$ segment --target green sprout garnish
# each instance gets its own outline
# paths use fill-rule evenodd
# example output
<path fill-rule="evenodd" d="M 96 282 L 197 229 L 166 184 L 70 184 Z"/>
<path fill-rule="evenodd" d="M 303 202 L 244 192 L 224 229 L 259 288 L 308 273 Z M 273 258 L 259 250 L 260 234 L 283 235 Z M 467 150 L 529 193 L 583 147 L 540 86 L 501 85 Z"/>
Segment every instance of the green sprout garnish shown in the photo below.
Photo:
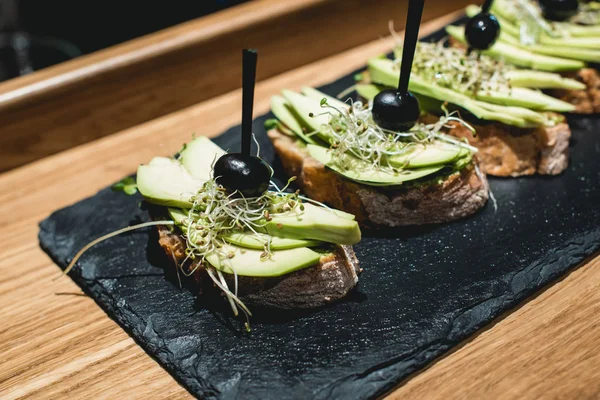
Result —
<path fill-rule="evenodd" d="M 349 107 L 341 109 L 330 105 L 325 98 L 321 101 L 321 105 L 326 111 L 320 115 L 325 114 L 329 116 L 329 123 L 321 127 L 322 131 L 330 140 L 331 151 L 333 159 L 345 168 L 351 168 L 347 164 L 348 154 L 371 164 L 375 170 L 384 170 L 391 173 L 401 173 L 405 168 L 390 165 L 386 160 L 390 157 L 412 153 L 416 148 L 422 147 L 437 141 L 441 141 L 468 149 L 472 152 L 477 152 L 476 148 L 463 141 L 454 138 L 442 133 L 443 128 L 449 128 L 448 123 L 452 121 L 458 122 L 466 127 L 474 133 L 474 129 L 468 124 L 457 116 L 457 112 L 450 113 L 443 107 L 445 114 L 434 124 L 417 123 L 409 132 L 397 132 L 384 129 L 378 126 L 373 120 L 370 107 L 360 101 L 352 102 Z"/>
<path fill-rule="evenodd" d="M 587 3 L 580 3 L 578 11 L 569 21 L 572 23 L 583 25 L 600 25 L 600 2 L 591 2 Z"/>
<path fill-rule="evenodd" d="M 537 44 L 540 36 L 544 33 L 553 38 L 565 38 L 570 36 L 568 25 L 573 24 L 588 26 L 596 25 L 600 24 L 600 6 L 598 2 L 580 3 L 577 13 L 564 22 L 550 21 L 544 18 L 542 10 L 539 3 L 529 0 L 508 0 L 502 4 L 506 9 L 507 14 L 512 15 L 518 23 L 519 27 L 520 40 L 522 44 L 527 45 Z"/>
<path fill-rule="evenodd" d="M 192 199 L 193 204 L 182 224 L 182 231 L 186 244 L 186 257 L 178 268 L 185 276 L 190 276 L 200 267 L 204 268 L 217 287 L 223 291 L 228 299 L 234 315 L 238 316 L 238 307 L 243 311 L 247 321 L 245 327 L 249 328 L 250 311 L 238 297 L 238 276 L 231 264 L 227 265 L 233 273 L 235 285 L 234 290 L 230 290 L 222 272 L 210 265 L 206 258 L 215 254 L 225 262 L 235 257 L 235 253 L 226 240 L 229 234 L 245 231 L 256 235 L 259 240 L 264 241 L 261 262 L 270 259 L 273 254 L 271 248 L 271 237 L 265 234 L 265 225 L 278 215 L 294 213 L 301 214 L 305 208 L 303 200 L 323 205 L 300 195 L 298 191 L 291 193 L 286 191 L 288 187 L 296 178 L 291 177 L 284 188 L 279 189 L 275 183 L 270 182 L 274 190 L 269 190 L 259 197 L 245 198 L 236 192 L 229 193 L 213 179 L 208 180 Z M 194 260 L 194 267 L 186 271 L 182 268 L 188 260 Z"/>
<path fill-rule="evenodd" d="M 279 121 L 277 119 L 273 118 L 271 119 L 267 119 L 264 124 L 264 128 L 268 131 L 275 128 L 279 125 Z"/>
<path fill-rule="evenodd" d="M 505 73 L 514 68 L 490 57 L 473 52 L 467 55 L 463 49 L 445 46 L 443 40 L 436 43 L 419 42 L 416 49 L 412 69 L 412 73 L 436 85 L 454 90 L 471 96 L 480 91 L 495 92 L 501 91 L 505 92 L 510 91 L 510 82 Z M 398 66 L 401 62 L 399 56 L 395 61 Z M 396 48 L 396 54 L 400 54 L 400 49 Z"/>
<path fill-rule="evenodd" d="M 112 190 L 115 191 L 121 191 L 128 195 L 133 195 L 138 192 L 137 191 L 137 185 L 135 179 L 132 177 L 126 177 L 124 179 L 112 186 Z"/>
<path fill-rule="evenodd" d="M 187 257 L 194 260 L 199 257 L 201 263 L 205 263 L 205 257 L 210 254 L 217 254 L 223 258 L 230 258 L 234 257 L 227 245 L 226 238 L 228 234 L 248 230 L 264 241 L 264 252 L 261 257 L 264 261 L 272 256 L 270 237 L 264 240 L 264 227 L 275 216 L 292 212 L 301 212 L 303 208 L 302 201 L 298 193 L 289 193 L 282 191 L 267 191 L 259 197 L 251 198 L 246 198 L 235 192 L 230 194 L 212 179 L 205 182 L 203 186 L 193 198 L 193 205 L 183 223 L 187 247 L 186 251 Z M 294 179 L 288 180 L 288 186 Z"/>

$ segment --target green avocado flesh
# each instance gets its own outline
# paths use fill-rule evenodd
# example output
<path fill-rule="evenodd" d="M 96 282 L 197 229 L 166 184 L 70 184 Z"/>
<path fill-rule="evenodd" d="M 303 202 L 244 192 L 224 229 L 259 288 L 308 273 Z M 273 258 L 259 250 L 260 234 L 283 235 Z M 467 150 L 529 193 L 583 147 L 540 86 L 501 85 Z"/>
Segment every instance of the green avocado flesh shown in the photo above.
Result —
<path fill-rule="evenodd" d="M 558 57 L 534 53 L 526 49 L 506 43 L 498 40 L 490 49 L 481 52 L 482 54 L 497 58 L 520 67 L 550 72 L 575 71 L 585 67 L 585 63 L 581 61 Z M 466 43 L 464 36 L 464 27 L 450 25 L 446 27 L 446 32 L 455 39 L 464 44 Z"/>
<path fill-rule="evenodd" d="M 389 186 L 400 185 L 405 182 L 425 177 L 441 170 L 444 166 L 438 166 L 406 170 L 400 173 L 390 173 L 383 170 L 375 170 L 370 163 L 364 161 L 350 155 L 345 155 L 346 159 L 344 161 L 348 168 L 345 168 L 333 159 L 328 149 L 320 146 L 312 145 L 308 145 L 307 148 L 310 155 L 318 161 L 349 179 L 369 185 L 380 186 Z"/>
<path fill-rule="evenodd" d="M 286 237 L 272 236 L 267 234 L 261 233 L 257 235 L 251 232 L 241 231 L 235 231 L 223 237 L 224 240 L 233 245 L 251 249 L 264 250 L 265 245 L 270 239 L 270 248 L 273 250 L 280 250 L 304 247 L 315 247 L 323 243 L 315 240 L 299 239 Z M 171 218 L 183 232 L 186 228 L 182 225 L 182 221 L 187 219 L 187 211 L 180 209 L 169 207 L 168 212 Z"/>
<path fill-rule="evenodd" d="M 224 272 L 231 273 L 235 270 L 239 275 L 262 277 L 283 275 L 318 263 L 323 253 L 316 252 L 308 247 L 323 246 L 327 242 L 337 244 L 354 244 L 361 240 L 361 232 L 353 215 L 340 211 L 327 209 L 303 202 L 304 211 L 297 209 L 287 212 L 278 212 L 275 203 L 270 222 L 265 220 L 257 235 L 251 232 L 235 231 L 223 238 L 227 243 L 227 252 L 234 257 L 224 257 L 216 253 L 205 256 L 208 263 Z M 186 209 L 192 208 L 192 199 L 211 176 L 213 162 L 225 152 L 209 139 L 204 137 L 198 137 L 186 144 L 182 150 L 178 159 L 155 157 L 146 165 L 139 165 L 137 175 L 137 184 L 140 192 L 148 202 L 168 207 L 169 215 L 183 231 L 182 220 L 188 217 Z M 264 252 L 264 245 L 270 239 L 271 259 L 260 259 Z"/>
<path fill-rule="evenodd" d="M 316 143 L 310 136 L 305 135 L 304 128 L 292 113 L 290 106 L 284 98 L 280 96 L 272 96 L 271 101 L 271 110 L 277 119 L 287 127 L 294 134 L 300 138 L 307 143 Z"/>
<path fill-rule="evenodd" d="M 164 160 L 154 160 L 148 165 L 140 165 L 137 170 L 137 185 L 140 192 L 148 202 L 160 205 L 173 207 L 190 208 L 192 205 L 191 197 L 195 195 L 201 188 L 205 181 L 203 180 L 194 179 L 184 167 L 176 161 L 170 164 L 164 163 Z"/>
<path fill-rule="evenodd" d="M 345 108 L 349 108 L 349 104 L 341 101 L 335 98 L 325 94 L 313 88 L 304 86 L 302 89 L 302 94 L 307 97 L 320 102 L 323 98 L 327 99 L 328 104 L 341 110 Z"/>
<path fill-rule="evenodd" d="M 494 98 L 494 102 L 484 101 L 453 90 L 449 88 L 438 86 L 425 81 L 415 74 L 411 74 L 409 89 L 417 94 L 442 101 L 446 101 L 469 111 L 479 119 L 497 121 L 510 125 L 524 128 L 538 126 L 546 123 L 547 119 L 543 114 L 532 109 L 506 104 L 511 103 L 522 104 L 522 100 L 510 96 L 506 97 L 491 94 L 489 98 Z M 397 80 L 398 71 L 392 60 L 380 58 L 373 58 L 368 61 L 369 75 L 373 83 L 388 87 L 392 87 Z M 536 103 L 542 109 L 547 109 L 550 104 L 556 105 L 556 99 L 544 95 L 544 102 L 540 102 L 536 93 Z"/>
<path fill-rule="evenodd" d="M 235 233 L 224 238 L 230 244 L 222 249 L 222 253 L 213 253 L 206 256 L 206 261 L 217 269 L 230 274 L 236 273 L 241 276 L 266 277 L 280 276 L 317 264 L 320 260 L 321 254 L 307 247 L 309 245 L 316 245 L 320 242 L 273 237 L 271 239 L 271 245 L 272 255 L 270 259 L 263 259 L 264 245 L 255 235 L 245 233 Z M 181 223 L 187 216 L 185 211 L 169 208 L 169 213 L 180 229 L 185 230 Z M 264 235 L 265 240 L 269 239 L 269 235 Z"/>
<path fill-rule="evenodd" d="M 584 26 L 566 23 L 561 29 L 566 29 L 568 35 L 564 37 L 553 37 L 541 30 L 537 39 L 537 43 L 557 47 L 566 47 L 570 49 L 589 49 L 596 50 L 600 48 L 600 26 Z M 509 35 L 518 40 L 520 37 L 520 22 L 509 12 L 509 8 L 503 5 L 504 1 L 500 0 L 494 2 L 492 6 L 492 11 L 500 23 L 503 36 Z M 472 17 L 480 12 L 480 7 L 473 4 L 466 7 L 466 12 L 467 16 Z M 565 58 L 571 58 L 568 54 Z"/>
<path fill-rule="evenodd" d="M 448 166 L 454 168 L 459 165 L 466 165 L 471 159 L 470 151 L 465 152 L 462 147 L 436 139 L 433 143 L 421 144 L 415 143 L 406 148 L 406 152 L 399 155 L 390 156 L 384 159 L 387 165 L 403 170 L 395 173 L 387 169 L 375 168 L 372 163 L 355 157 L 349 154 L 344 155 L 344 168 L 340 163 L 333 160 L 327 144 L 314 143 L 306 143 L 310 155 L 331 169 L 351 180 L 372 186 L 393 186 L 427 177 L 438 172 Z M 304 87 L 301 94 L 288 90 L 282 90 L 282 95 L 290 112 L 284 118 L 293 117 L 299 125 L 304 126 L 326 143 L 333 143 L 335 138 L 328 133 L 330 129 L 323 129 L 329 125 L 330 117 L 329 112 L 338 112 L 321 103 L 323 99 L 327 99 L 327 105 L 334 107 L 338 110 L 349 109 L 350 105 L 310 87 Z M 376 88 L 371 89 L 372 84 L 362 86 L 375 94 L 380 90 Z M 294 124 L 283 122 L 290 127 Z"/>
<path fill-rule="evenodd" d="M 480 91 L 473 98 L 478 101 L 509 106 L 514 106 L 537 110 L 571 111 L 575 108 L 570 104 L 551 97 L 540 92 L 525 88 L 514 88 L 509 91 Z M 369 70 L 372 82 L 390 86 L 393 81 L 393 77 L 397 77 L 398 71 L 392 60 L 384 59 L 373 59 L 369 61 Z M 442 87 L 426 82 L 417 75 L 411 78 L 415 80 L 414 87 L 415 92 L 425 95 L 434 92 L 440 100 L 447 101 L 460 100 L 464 97 L 473 97 L 456 91 L 450 88 Z"/>
<path fill-rule="evenodd" d="M 410 151 L 406 154 L 391 157 L 387 159 L 390 165 L 397 167 L 412 168 L 424 167 L 452 162 L 460 154 L 461 147 L 444 143 L 439 141 L 430 144 L 415 146 L 414 150 Z M 327 115 L 311 118 L 310 115 L 318 115 L 324 111 L 320 104 L 320 99 L 324 97 L 328 98 L 328 103 L 332 105 L 335 104 L 333 100 L 339 103 L 336 107 L 347 107 L 346 104 L 331 98 L 314 89 L 303 88 L 304 93 L 310 93 L 310 97 L 286 90 L 284 93 L 289 103 L 294 109 L 299 117 L 306 121 L 312 123 L 312 128 L 319 131 L 319 136 L 328 141 L 332 140 L 321 130 L 321 126 L 327 124 L 330 119 Z"/>
<path fill-rule="evenodd" d="M 224 250 L 233 254 L 231 258 L 214 253 L 206 256 L 206 260 L 215 268 L 230 274 L 236 273 L 241 276 L 264 277 L 270 277 L 281 276 L 317 264 L 323 255 L 307 247 L 276 251 L 272 253 L 271 259 L 261 260 L 262 250 L 256 250 L 243 248 L 235 246 L 225 247 Z"/>
<path fill-rule="evenodd" d="M 180 153 L 180 157 L 181 163 L 190 174 L 193 177 L 205 181 L 211 178 L 211 172 L 213 163 L 219 158 L 227 152 L 224 151 L 207 137 L 202 136 L 194 139 L 186 144 L 184 149 Z"/>

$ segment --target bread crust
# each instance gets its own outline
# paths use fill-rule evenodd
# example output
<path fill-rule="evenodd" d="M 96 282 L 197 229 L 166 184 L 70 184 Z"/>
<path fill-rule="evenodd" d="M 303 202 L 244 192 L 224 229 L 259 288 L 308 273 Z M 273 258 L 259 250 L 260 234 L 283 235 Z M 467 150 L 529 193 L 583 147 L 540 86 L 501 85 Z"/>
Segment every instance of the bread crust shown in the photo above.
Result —
<path fill-rule="evenodd" d="M 327 204 L 334 208 L 354 214 L 361 227 L 373 229 L 449 222 L 471 215 L 483 207 L 488 199 L 489 186 L 486 177 L 477 172 L 474 164 L 450 176 L 441 183 L 433 182 L 414 187 L 381 188 L 363 185 L 345 178 L 311 157 L 305 149 L 300 147 L 293 138 L 273 129 L 267 133 L 289 176 L 296 176 L 296 182 L 308 197 Z"/>
<path fill-rule="evenodd" d="M 319 264 L 277 277 L 262 278 L 243 276 L 238 276 L 238 297 L 248 306 L 255 305 L 283 309 L 301 309 L 321 307 L 340 299 L 347 295 L 358 283 L 358 275 L 362 272 L 357 258 L 351 246 L 335 246 L 335 250 L 329 254 L 322 256 Z M 159 243 L 169 258 L 178 266 L 182 264 L 185 258 L 185 240 L 179 232 L 170 230 L 167 226 L 158 226 Z M 213 284 L 204 267 L 198 267 L 198 261 L 193 261 L 184 267 L 189 271 L 196 270 L 192 277 L 200 284 Z M 224 273 L 225 278 L 230 288 L 234 287 L 234 275 Z"/>
<path fill-rule="evenodd" d="M 462 138 L 466 138 L 470 144 L 478 148 L 478 156 L 481 168 L 486 174 L 503 177 L 514 177 L 537 174 L 550 175 L 556 175 L 561 173 L 567 168 L 569 160 L 569 141 L 572 134 L 567 123 L 563 122 L 551 127 L 542 126 L 528 129 L 519 128 L 499 123 L 491 123 L 484 125 L 472 124 L 476 131 L 475 137 L 470 130 L 457 122 L 453 121 L 447 124 L 453 127 L 448 131 L 451 135 Z M 430 116 L 425 118 L 433 120 L 438 118 Z"/>

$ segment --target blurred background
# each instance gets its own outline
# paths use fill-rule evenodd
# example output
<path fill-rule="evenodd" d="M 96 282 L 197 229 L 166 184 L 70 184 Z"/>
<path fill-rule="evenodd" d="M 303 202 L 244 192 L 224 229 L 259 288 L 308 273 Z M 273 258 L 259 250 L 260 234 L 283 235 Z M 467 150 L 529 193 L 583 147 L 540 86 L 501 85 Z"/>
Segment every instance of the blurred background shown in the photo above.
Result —
<path fill-rule="evenodd" d="M 177 0 L 173 1 L 109 0 L 0 0 L 0 82 L 25 74 L 117 44 L 243 3 L 250 0 Z"/>
<path fill-rule="evenodd" d="M 164 1 L 119 0 L 0 0 L 0 173 L 187 108 L 240 88 L 241 84 L 240 50 L 246 47 L 259 48 L 258 82 L 373 41 L 384 41 L 392 47 L 388 22 L 392 21 L 399 32 L 404 26 L 408 0 L 178 0 Z M 461 9 L 474 0 L 426 0 L 422 21 L 426 22 Z"/>

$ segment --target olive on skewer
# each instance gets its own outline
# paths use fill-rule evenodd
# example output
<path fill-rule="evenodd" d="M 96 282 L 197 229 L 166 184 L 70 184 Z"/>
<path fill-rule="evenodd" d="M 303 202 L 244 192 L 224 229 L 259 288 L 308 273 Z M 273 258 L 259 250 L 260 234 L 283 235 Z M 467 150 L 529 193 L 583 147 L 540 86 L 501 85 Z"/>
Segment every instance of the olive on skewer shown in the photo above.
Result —
<path fill-rule="evenodd" d="M 258 197 L 265 193 L 268 189 L 272 173 L 271 168 L 260 158 L 250 154 L 252 131 L 252 120 L 257 58 L 257 54 L 255 50 L 244 49 L 243 54 L 243 77 L 242 82 L 243 86 L 242 103 L 242 140 L 240 153 L 229 153 L 222 156 L 215 162 L 213 174 L 217 183 L 221 185 L 230 193 L 238 193 L 245 197 Z"/>
<path fill-rule="evenodd" d="M 419 28 L 424 4 L 424 0 L 410 0 L 407 16 L 401 66 L 398 86 L 397 90 L 392 89 L 384 90 L 377 94 L 373 100 L 372 115 L 376 124 L 385 129 L 401 132 L 405 132 L 411 129 L 416 123 L 420 115 L 420 107 L 418 99 L 408 91 L 411 70 L 418 37 Z"/>

